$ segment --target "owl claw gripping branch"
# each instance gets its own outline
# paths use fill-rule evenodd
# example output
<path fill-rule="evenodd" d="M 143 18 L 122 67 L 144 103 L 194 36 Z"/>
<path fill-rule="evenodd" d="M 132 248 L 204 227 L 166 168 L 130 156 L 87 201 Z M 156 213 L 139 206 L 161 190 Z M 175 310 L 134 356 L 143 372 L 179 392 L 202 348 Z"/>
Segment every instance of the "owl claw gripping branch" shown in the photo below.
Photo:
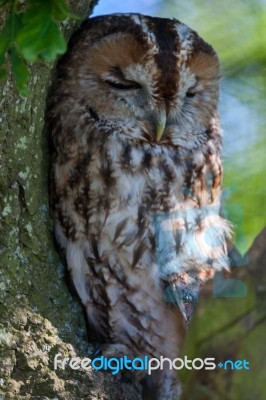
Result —
<path fill-rule="evenodd" d="M 130 355 L 134 357 L 157 354 L 173 359 L 179 354 L 185 332 L 184 318 L 189 319 L 191 315 L 186 299 L 197 298 L 197 288 L 188 289 L 186 281 L 198 275 L 200 283 L 212 276 L 215 271 L 228 267 L 227 253 L 225 240 L 230 233 L 229 225 L 220 214 L 222 166 L 221 161 L 221 133 L 217 111 L 220 72 L 218 58 L 212 47 L 201 39 L 195 32 L 177 20 L 150 17 L 137 14 L 115 14 L 86 20 L 70 40 L 67 53 L 58 61 L 57 73 L 48 98 L 47 119 L 51 147 L 50 202 L 56 238 L 66 259 L 68 269 L 75 287 L 86 310 L 90 334 L 100 342 L 109 344 L 108 354 L 115 357 Z M 157 399 L 178 399 L 181 390 L 177 372 L 165 368 L 146 377 L 146 385 Z M 167 299 L 169 288 L 172 296 L 179 287 L 182 293 L 176 296 L 179 307 L 171 300 Z M 113 349 L 123 349 L 123 354 L 111 354 Z"/>

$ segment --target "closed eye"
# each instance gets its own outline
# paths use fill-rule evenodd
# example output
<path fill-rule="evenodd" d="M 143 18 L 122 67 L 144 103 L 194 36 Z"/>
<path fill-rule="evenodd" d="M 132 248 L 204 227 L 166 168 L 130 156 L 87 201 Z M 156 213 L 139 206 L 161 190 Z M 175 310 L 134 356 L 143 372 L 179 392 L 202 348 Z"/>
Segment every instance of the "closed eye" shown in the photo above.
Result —
<path fill-rule="evenodd" d="M 196 90 L 197 85 L 194 85 L 188 89 L 186 93 L 186 97 L 189 98 L 193 98 L 196 94 L 197 93 Z"/>
<path fill-rule="evenodd" d="M 107 80 L 106 78 L 105 82 L 111 87 L 118 90 L 129 90 L 140 89 L 141 87 L 141 85 L 136 82 L 132 81 L 124 80 L 126 81 L 119 81 Z"/>
<path fill-rule="evenodd" d="M 190 91 L 191 90 L 187 91 L 186 96 L 186 97 L 191 98 L 193 98 L 196 94 L 196 92 Z"/>

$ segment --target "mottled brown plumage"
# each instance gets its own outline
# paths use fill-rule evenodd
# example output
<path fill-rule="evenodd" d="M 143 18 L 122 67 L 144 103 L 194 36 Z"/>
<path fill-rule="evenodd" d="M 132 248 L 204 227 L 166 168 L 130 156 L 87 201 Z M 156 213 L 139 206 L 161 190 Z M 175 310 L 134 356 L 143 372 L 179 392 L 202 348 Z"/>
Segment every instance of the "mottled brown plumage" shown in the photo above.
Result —
<path fill-rule="evenodd" d="M 178 356 L 184 333 L 184 318 L 190 316 L 176 289 L 190 281 L 195 281 L 195 270 L 199 273 L 200 280 L 204 281 L 217 270 L 227 267 L 225 237 L 229 234 L 228 224 L 220 215 L 220 203 L 222 170 L 220 154 L 221 148 L 221 134 L 217 109 L 220 71 L 218 58 L 214 50 L 193 31 L 177 20 L 149 17 L 136 14 L 125 15 L 121 14 L 93 18 L 84 22 L 70 40 L 68 50 L 58 63 L 57 75 L 48 99 L 48 122 L 52 148 L 50 200 L 57 240 L 66 257 L 67 265 L 80 298 L 86 309 L 91 330 L 96 332 L 98 339 L 106 343 L 105 354 L 117 357 L 125 355 L 136 357 L 160 355 L 171 358 Z M 158 399 L 178 399 L 180 388 L 176 372 L 165 369 L 149 378 Z M 167 301 L 169 293 L 178 301 L 179 307 Z"/>

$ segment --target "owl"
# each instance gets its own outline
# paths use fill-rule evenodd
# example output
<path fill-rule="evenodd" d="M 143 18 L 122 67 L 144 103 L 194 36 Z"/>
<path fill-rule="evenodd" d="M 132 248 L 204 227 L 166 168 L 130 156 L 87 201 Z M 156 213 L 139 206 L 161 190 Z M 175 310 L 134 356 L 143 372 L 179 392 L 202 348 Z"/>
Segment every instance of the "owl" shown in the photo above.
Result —
<path fill-rule="evenodd" d="M 67 52 L 58 62 L 56 75 L 48 97 L 47 116 L 51 158 L 50 181 L 50 206 L 54 224 L 55 237 L 66 260 L 67 267 L 75 288 L 86 311 L 91 338 L 102 344 L 104 356 L 137 358 L 162 356 L 171 359 L 178 357 L 200 285 L 217 271 L 228 267 L 226 240 L 230 233 L 229 223 L 221 216 L 221 181 L 222 177 L 221 152 L 222 137 L 217 109 L 220 73 L 219 60 L 213 48 L 199 37 L 197 33 L 176 19 L 159 18 L 135 14 L 115 14 L 91 18 L 83 22 L 70 39 Z M 148 375 L 145 371 L 136 371 L 135 378 L 143 380 L 152 399 L 179 399 L 181 389 L 177 371 L 165 363 L 164 368 Z"/>

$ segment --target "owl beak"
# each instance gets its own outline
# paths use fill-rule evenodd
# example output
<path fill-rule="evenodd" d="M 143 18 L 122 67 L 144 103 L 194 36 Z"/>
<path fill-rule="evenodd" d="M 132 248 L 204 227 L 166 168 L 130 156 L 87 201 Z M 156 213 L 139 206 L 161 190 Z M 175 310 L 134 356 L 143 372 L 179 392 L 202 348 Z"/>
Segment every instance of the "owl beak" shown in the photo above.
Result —
<path fill-rule="evenodd" d="M 156 140 L 159 142 L 163 135 L 165 129 L 166 123 L 166 111 L 165 109 L 161 109 L 156 121 Z"/>

